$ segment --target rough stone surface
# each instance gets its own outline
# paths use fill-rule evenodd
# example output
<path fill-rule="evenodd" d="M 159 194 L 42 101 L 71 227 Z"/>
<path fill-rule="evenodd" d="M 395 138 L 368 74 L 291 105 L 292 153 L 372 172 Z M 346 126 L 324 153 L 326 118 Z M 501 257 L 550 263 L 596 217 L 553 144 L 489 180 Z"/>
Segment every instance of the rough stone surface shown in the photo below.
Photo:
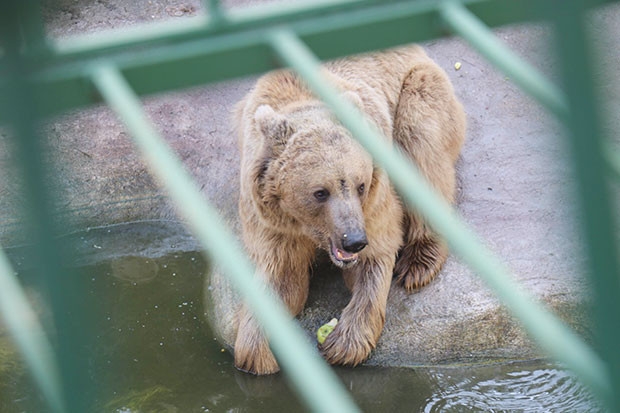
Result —
<path fill-rule="evenodd" d="M 457 211 L 491 250 L 500 256 L 522 286 L 582 333 L 588 335 L 587 314 L 581 310 L 588 297 L 582 276 L 584 261 L 577 221 L 567 140 L 550 115 L 492 67 L 462 40 L 451 38 L 425 43 L 428 53 L 447 71 L 468 114 L 468 136 L 459 167 L 460 182 Z M 394 287 L 389 298 L 386 328 L 368 365 L 411 365 L 458 361 L 537 357 L 541 355 L 478 277 L 453 256 L 435 282 L 410 296 Z M 51 120 L 43 127 L 58 172 L 55 178 L 63 211 L 73 230 L 136 221 L 161 220 L 174 222 L 178 220 L 157 183 L 152 180 L 123 127 L 108 109 L 97 107 L 72 112 Z M 238 151 L 228 116 L 232 107 L 251 87 L 254 79 L 242 79 L 144 99 L 147 113 L 202 187 L 205 196 L 219 209 L 227 222 L 237 229 Z M 61 0 L 46 8 L 45 15 L 50 35 L 60 37 L 164 19 L 179 19 L 202 13 L 200 1 Z M 599 75 L 610 110 L 605 123 L 607 130 L 617 130 L 620 105 L 620 84 L 616 69 L 620 64 L 619 54 L 606 51 L 620 49 L 620 7 L 613 4 L 594 16 L 593 34 L 609 32 L 601 41 Z M 299 320 L 310 334 L 340 311 L 349 297 L 335 270 L 324 263 L 317 265 L 309 302 Z M 545 42 L 551 38 L 549 28 L 541 25 L 521 25 L 495 30 L 500 39 L 554 80 L 558 68 Z M 11 166 L 12 153 L 4 138 L 0 142 L 0 179 L 0 242 L 4 245 L 21 244 L 17 177 Z M 216 301 L 210 317 L 225 326 L 233 294 L 221 280 L 207 281 L 208 299 Z M 182 237 L 188 249 L 196 244 Z M 223 336 L 230 340 L 231 331 L 222 330 Z M 247 2 L 230 2 L 231 6 Z"/>

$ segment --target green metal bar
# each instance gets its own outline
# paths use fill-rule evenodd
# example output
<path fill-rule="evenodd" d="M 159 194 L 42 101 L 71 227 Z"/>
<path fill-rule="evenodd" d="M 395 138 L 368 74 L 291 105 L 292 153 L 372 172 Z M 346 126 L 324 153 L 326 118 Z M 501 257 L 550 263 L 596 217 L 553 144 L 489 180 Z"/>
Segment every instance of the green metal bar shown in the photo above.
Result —
<path fill-rule="evenodd" d="M 16 276 L 4 251 L 0 247 L 0 315 L 4 320 L 7 327 L 32 374 L 35 382 L 37 384 L 53 412 L 61 413 L 67 411 L 62 398 L 62 392 L 59 385 L 60 379 L 52 347 Z"/>
<path fill-rule="evenodd" d="M 50 205 L 41 148 L 34 126 L 34 118 L 99 101 L 90 82 L 92 72 L 83 68 L 103 56 L 116 64 L 139 95 L 270 70 L 275 65 L 264 43 L 267 36 L 284 59 L 292 51 L 291 63 L 311 63 L 304 69 L 312 76 L 318 62 L 294 36 L 293 32 L 321 58 L 328 58 L 440 36 L 442 19 L 493 59 L 500 52 L 496 63 L 518 83 L 571 125 L 582 191 L 586 200 L 587 234 L 597 296 L 597 322 L 600 333 L 602 354 L 609 363 L 609 369 L 567 329 L 547 313 L 537 314 L 530 299 L 517 289 L 500 263 L 471 239 L 468 231 L 437 198 L 422 188 L 418 194 L 421 177 L 400 172 L 413 172 L 402 156 L 394 162 L 389 151 L 380 145 L 374 149 L 375 158 L 384 164 L 394 183 L 408 201 L 420 209 L 440 232 L 448 235 L 452 248 L 477 269 L 509 307 L 521 318 L 532 336 L 546 349 L 578 373 L 614 409 L 619 409 L 620 403 L 612 390 L 620 387 L 620 353 L 614 351 L 620 314 L 615 298 L 620 294 L 617 259 L 611 221 L 603 218 L 611 215 L 609 199 L 601 171 L 605 154 L 611 158 L 610 165 L 618 165 L 618 157 L 612 153 L 601 154 L 597 116 L 593 106 L 574 117 L 568 115 L 567 101 L 581 112 L 579 102 L 592 102 L 589 62 L 577 56 L 585 53 L 582 22 L 578 16 L 584 9 L 607 1 L 571 1 L 557 10 L 543 10 L 536 1 L 464 0 L 462 6 L 453 2 L 354 0 L 319 1 L 226 14 L 225 21 L 196 18 L 174 25 L 140 29 L 55 43 L 54 54 L 49 57 L 40 17 L 23 20 L 24 10 L 37 5 L 35 0 L 9 1 L 0 6 L 0 92 L 1 120 L 8 120 L 15 124 L 24 167 L 25 193 L 33 206 L 30 216 L 44 266 L 42 273 L 52 293 L 53 312 L 58 324 L 62 383 L 72 394 L 81 393 L 84 386 L 77 373 L 81 367 L 72 358 L 71 349 L 75 349 L 74 336 L 65 334 L 74 328 L 64 313 L 77 307 L 62 302 L 67 282 L 61 271 L 51 223 Z M 538 74 L 528 75 L 529 69 L 491 37 L 479 20 L 492 26 L 549 16 L 556 17 L 566 63 L 568 99 Z M 335 111 L 369 150 L 378 143 L 374 134 L 360 129 L 356 114 L 336 106 Z M 136 97 L 123 84 L 116 98 L 126 92 L 134 101 L 127 115 L 138 127 L 143 120 Z M 117 85 L 122 78 L 110 67 L 95 71 L 103 78 Z M 339 105 L 339 99 L 329 90 L 322 90 L 318 75 L 313 83 L 332 105 Z M 292 32 L 267 33 L 274 24 L 286 24 Z M 318 401 L 330 396 L 323 391 L 314 394 L 313 407 L 318 410 Z M 22 30 L 15 30 L 11 15 L 26 23 Z M 68 400 L 70 411 L 82 411 L 80 402 Z M 287 358 L 285 349 L 273 343 L 277 356 Z M 590 135 L 594 137 L 594 152 L 590 146 Z M 295 357 L 294 365 L 306 359 Z M 217 0 L 205 0 L 213 6 Z M 51 395 L 61 401 L 61 395 Z"/>
<path fill-rule="evenodd" d="M 15 166 L 19 168 L 24 212 L 23 227 L 28 239 L 33 245 L 32 263 L 37 275 L 36 281 L 49 299 L 53 321 L 59 381 L 53 391 L 71 389 L 71 393 L 53 394 L 53 407 L 59 409 L 64 407 L 71 412 L 83 412 L 88 410 L 87 396 L 90 382 L 84 356 L 87 349 L 83 339 L 88 333 L 88 325 L 82 321 L 86 311 L 83 305 L 77 305 L 80 295 L 76 293 L 75 279 L 69 279 L 67 271 L 62 268 L 62 251 L 56 236 L 59 223 L 53 212 L 56 204 L 54 198 L 54 182 L 47 163 L 49 152 L 39 133 L 39 114 L 34 89 L 27 76 L 28 66 L 33 56 L 23 56 L 22 22 L 23 12 L 12 3 L 0 10 L 0 36 L 6 48 L 5 64 L 6 84 L 4 100 L 0 100 L 0 110 L 11 121 L 10 130 L 14 135 Z M 36 23 L 29 23 L 25 26 L 32 26 Z M 41 370 L 47 366 L 38 366 Z M 48 356 L 42 352 L 41 357 Z"/>
<path fill-rule="evenodd" d="M 226 18 L 223 11 L 219 0 L 205 0 L 205 4 L 207 9 L 209 13 L 209 24 L 213 27 L 217 27 L 225 23 Z"/>
<path fill-rule="evenodd" d="M 463 5 L 455 0 L 443 0 L 440 10 L 440 15 L 450 29 L 465 39 L 482 55 L 516 83 L 520 87 L 545 106 L 561 120 L 567 122 L 569 118 L 569 110 L 566 96 L 560 89 L 550 82 L 532 66 L 519 57 L 501 42 L 488 27 Z M 606 161 L 609 165 L 611 172 L 620 178 L 620 156 L 614 151 L 606 151 Z M 552 12 L 546 12 L 537 5 L 543 15 L 552 15 Z"/>
<path fill-rule="evenodd" d="M 227 25 L 209 26 L 210 17 L 197 16 L 178 22 L 151 23 L 131 28 L 125 28 L 121 30 L 111 30 L 98 34 L 80 35 L 65 39 L 60 39 L 53 41 L 55 51 L 59 57 L 68 58 L 90 58 L 103 52 L 114 53 L 129 49 L 136 49 L 162 44 L 203 39 L 209 35 L 213 36 L 222 33 L 239 32 L 243 30 L 252 30 L 262 26 L 285 23 L 291 24 L 298 20 L 306 19 L 319 14 L 328 14 L 340 10 L 353 3 L 357 4 L 372 3 L 377 1 L 338 0 L 321 0 L 317 1 L 308 0 L 298 2 L 282 3 L 275 6 L 264 5 L 238 10 L 233 10 L 226 13 Z M 210 12 L 215 0 L 204 0 Z"/>
<path fill-rule="evenodd" d="M 565 120 L 568 116 L 568 110 L 565 97 L 559 89 L 548 81 L 537 70 L 514 53 L 499 40 L 487 26 L 461 4 L 454 0 L 441 1 L 440 12 L 441 16 L 450 29 L 465 39 L 482 55 L 497 67 L 526 92 L 530 94 L 560 118 Z"/>
<path fill-rule="evenodd" d="M 330 82 L 321 75 L 319 61 L 295 35 L 289 31 L 283 29 L 272 32 L 271 43 L 280 58 L 298 72 L 315 92 L 330 108 L 338 118 L 373 156 L 375 160 L 388 174 L 392 182 L 407 203 L 418 210 L 433 227 L 445 237 L 454 252 L 479 274 L 511 312 L 521 321 L 526 330 L 544 350 L 578 374 L 581 379 L 599 395 L 607 399 L 612 392 L 604 364 L 594 352 L 576 335 L 527 294 L 522 289 L 512 278 L 502 264 L 476 237 L 441 198 L 436 194 L 414 166 L 400 152 L 386 144 L 377 131 L 369 127 L 352 105 L 343 100 Z"/>
<path fill-rule="evenodd" d="M 140 27 L 109 31 L 98 34 L 82 35 L 54 41 L 57 52 L 68 57 L 91 57 L 103 51 L 116 52 L 129 48 L 142 48 L 162 43 L 201 39 L 208 35 L 264 29 L 283 23 L 295 31 L 298 23 L 309 22 L 316 27 L 316 31 L 331 32 L 334 24 L 346 27 L 356 20 L 353 15 L 359 12 L 380 16 L 385 11 L 400 9 L 405 15 L 433 9 L 437 13 L 438 4 L 437 0 L 392 0 L 388 2 L 381 0 L 304 0 L 294 2 L 281 2 L 228 10 L 225 15 L 227 24 L 207 27 L 208 18 L 198 16 L 181 22 L 152 23 Z M 483 16 L 483 21 L 490 26 L 494 26 L 541 19 L 548 16 L 540 13 L 539 0 L 522 0 L 518 2 L 502 0 L 464 0 L 463 3 L 474 12 Z M 587 2 L 590 7 L 613 2 L 619 0 L 599 0 Z M 214 0 L 204 0 L 210 10 Z"/>
<path fill-rule="evenodd" d="M 16 18 L 20 28 L 21 45 L 24 55 L 35 58 L 46 56 L 49 52 L 43 22 L 40 5 L 38 0 L 5 0 L 5 7 L 14 9 L 10 14 Z"/>
<path fill-rule="evenodd" d="M 300 328 L 293 321 L 281 302 L 253 275 L 255 269 L 215 210 L 205 201 L 192 179 L 184 170 L 182 165 L 148 120 L 141 107 L 141 103 L 117 69 L 110 65 L 102 64 L 92 69 L 92 79 L 105 100 L 124 122 L 144 156 L 154 175 L 158 177 L 187 221 L 188 225 L 204 247 L 209 258 L 228 274 L 233 284 L 241 294 L 265 329 L 272 348 L 282 366 L 289 375 L 306 404 L 316 411 L 351 412 L 358 411 L 340 382 L 308 342 Z"/>
<path fill-rule="evenodd" d="M 610 144 L 606 144 L 608 145 L 604 145 L 603 154 L 609 167 L 609 171 L 615 179 L 620 181 L 620 153 Z"/>
<path fill-rule="evenodd" d="M 264 21 L 231 23 L 222 34 L 211 33 L 207 43 L 203 40 L 208 34 L 201 21 L 192 36 L 185 34 L 176 35 L 180 40 L 176 43 L 172 34 L 165 40 L 157 38 L 147 42 L 152 29 L 145 27 L 146 35 L 136 31 L 136 41 L 114 41 L 113 35 L 98 37 L 81 45 L 62 47 L 63 42 L 57 42 L 56 58 L 43 70 L 36 73 L 35 80 L 38 86 L 40 100 L 46 113 L 53 113 L 73 107 L 91 104 L 98 101 L 98 95 L 88 88 L 87 74 L 83 69 L 83 65 L 73 63 L 78 58 L 86 60 L 97 59 L 100 54 L 107 54 L 122 72 L 137 94 L 141 95 L 258 73 L 277 68 L 264 44 L 267 22 L 272 23 L 282 21 L 273 17 L 264 17 Z M 433 29 L 434 2 L 402 2 L 381 6 L 368 7 L 357 10 L 351 15 L 322 15 L 303 20 L 295 13 L 290 13 L 298 19 L 285 24 L 297 26 L 307 42 L 322 49 L 321 58 L 327 58 L 397 45 L 420 36 Z M 430 36 L 440 35 L 440 27 L 436 25 L 436 29 Z M 88 47 L 98 47 L 94 51 Z"/>
<path fill-rule="evenodd" d="M 376 0 L 322 0 L 315 2 L 304 2 L 258 8 L 247 11 L 227 11 L 225 24 L 209 25 L 209 19 L 201 16 L 174 23 L 170 22 L 51 41 L 52 55 L 45 60 L 45 65 L 26 68 L 36 85 L 37 101 L 41 102 L 41 115 L 45 116 L 76 107 L 88 105 L 99 101 L 98 95 L 90 88 L 88 73 L 83 70 L 84 65 L 104 57 L 114 62 L 121 70 L 137 94 L 142 95 L 263 72 L 274 68 L 264 47 L 266 32 L 275 25 L 283 24 L 295 31 L 315 52 L 318 57 L 324 59 L 438 37 L 444 34 L 439 13 L 443 3 L 433 0 L 383 2 Z M 463 3 L 474 13 L 480 14 L 485 24 L 493 25 L 511 23 L 541 17 L 537 0 L 522 0 L 518 2 L 501 0 L 468 0 Z M 0 101 L 6 96 L 2 68 L 5 62 L 0 59 Z M 602 4 L 606 1 L 594 1 L 588 5 Z M 0 113 L 0 121 L 7 120 L 5 114 Z"/>
<path fill-rule="evenodd" d="M 585 9 L 581 1 L 564 0 L 560 10 L 555 10 L 555 25 L 558 49 L 562 64 L 564 82 L 572 115 L 567 121 L 572 147 L 578 187 L 583 215 L 584 247 L 588 254 L 588 262 L 594 293 L 594 307 L 597 337 L 597 347 L 607 364 L 612 387 L 615 391 L 603 398 L 611 412 L 620 412 L 620 353 L 618 344 L 620 340 L 620 267 L 617 237 L 617 210 L 610 194 L 605 157 L 606 143 L 603 136 L 593 69 L 592 50 L 587 38 Z"/>

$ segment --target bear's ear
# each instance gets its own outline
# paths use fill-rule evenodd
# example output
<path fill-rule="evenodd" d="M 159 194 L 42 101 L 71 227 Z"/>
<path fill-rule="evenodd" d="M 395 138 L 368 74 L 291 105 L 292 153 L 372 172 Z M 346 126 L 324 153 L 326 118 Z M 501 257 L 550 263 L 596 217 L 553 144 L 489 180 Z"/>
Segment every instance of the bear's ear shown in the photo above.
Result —
<path fill-rule="evenodd" d="M 274 144 L 285 144 L 290 136 L 295 132 L 289 121 L 283 115 L 276 113 L 272 107 L 268 105 L 260 105 L 257 109 L 254 115 L 254 119 L 260 130 L 267 139 L 272 140 Z"/>

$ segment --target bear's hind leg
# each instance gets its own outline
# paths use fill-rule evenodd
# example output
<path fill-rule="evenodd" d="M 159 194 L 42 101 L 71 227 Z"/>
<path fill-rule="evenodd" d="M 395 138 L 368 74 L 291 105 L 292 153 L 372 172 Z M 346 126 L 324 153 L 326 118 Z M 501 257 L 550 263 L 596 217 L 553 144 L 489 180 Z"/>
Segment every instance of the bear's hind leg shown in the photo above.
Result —
<path fill-rule="evenodd" d="M 397 283 L 409 292 L 422 287 L 431 282 L 441 269 L 447 258 L 448 254 L 448 249 L 446 243 L 437 235 L 430 230 L 426 228 L 414 214 L 410 212 L 406 212 L 405 221 L 405 228 L 407 232 L 405 235 L 405 242 L 399 253 L 394 270 Z"/>
<path fill-rule="evenodd" d="M 456 183 L 455 164 L 464 140 L 466 125 L 464 112 L 445 73 L 433 62 L 429 60 L 416 63 L 404 79 L 394 120 L 393 139 L 416 165 L 422 174 L 437 192 L 448 202 L 453 203 Z M 403 221 L 404 239 L 394 270 L 398 283 L 408 291 L 421 287 L 429 283 L 438 273 L 448 256 L 447 244 L 413 211 L 406 211 Z"/>

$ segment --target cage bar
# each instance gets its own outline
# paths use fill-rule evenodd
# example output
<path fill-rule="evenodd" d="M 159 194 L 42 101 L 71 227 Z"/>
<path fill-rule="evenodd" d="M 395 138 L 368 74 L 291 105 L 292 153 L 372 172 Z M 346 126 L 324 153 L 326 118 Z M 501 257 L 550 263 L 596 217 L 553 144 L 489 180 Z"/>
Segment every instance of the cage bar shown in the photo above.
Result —
<path fill-rule="evenodd" d="M 604 364 L 588 346 L 567 327 L 529 297 L 513 280 L 501 262 L 487 249 L 434 191 L 417 170 L 401 153 L 387 144 L 376 129 L 369 126 L 351 104 L 344 101 L 330 83 L 320 73 L 320 63 L 295 35 L 285 29 L 273 32 L 271 41 L 280 58 L 297 71 L 308 83 L 311 88 L 330 108 L 342 123 L 373 156 L 375 160 L 388 174 L 392 182 L 407 203 L 419 211 L 434 228 L 444 236 L 453 251 L 482 277 L 501 300 L 520 321 L 528 332 L 543 349 L 570 368 L 599 395 L 609 395 L 611 391 Z"/>
<path fill-rule="evenodd" d="M 204 248 L 210 260 L 224 270 L 263 326 L 278 360 L 287 373 L 308 406 L 315 411 L 352 412 L 358 411 L 339 380 L 308 342 L 300 328 L 293 321 L 281 302 L 254 276 L 253 266 L 217 213 L 202 197 L 192 178 L 184 171 L 181 163 L 161 138 L 142 110 L 140 102 L 127 83 L 113 66 L 103 64 L 93 69 L 92 79 L 108 104 L 124 122 L 154 175 L 158 177 Z M 328 404 L 324 403 L 325 399 L 329 400 Z"/>
<path fill-rule="evenodd" d="M 506 75 L 526 92 L 530 94 L 542 104 L 561 119 L 565 119 L 569 115 L 565 97 L 560 90 L 546 79 L 531 65 L 522 59 L 501 43 L 488 27 L 481 22 L 475 15 L 470 12 L 460 3 L 451 0 L 441 1 L 440 15 L 451 30 L 468 41 L 477 51 Z"/>
<path fill-rule="evenodd" d="M 254 283 L 252 266 L 214 213 L 200 198 L 195 187 L 144 116 L 137 96 L 262 72 L 274 68 L 272 47 L 280 59 L 298 70 L 388 173 L 407 202 L 421 211 L 433 226 L 447 238 L 453 250 L 480 274 L 543 349 L 572 369 L 614 412 L 620 408 L 620 352 L 616 351 L 618 340 L 620 280 L 615 220 L 606 173 L 620 171 L 617 153 L 602 138 L 583 20 L 587 9 L 613 1 L 595 0 L 566 0 L 558 10 L 558 2 L 533 0 L 393 1 L 366 0 L 306 1 L 292 5 L 259 7 L 246 11 L 224 12 L 217 0 L 203 1 L 211 10 L 211 19 L 199 17 L 177 24 L 164 24 L 57 41 L 46 40 L 37 0 L 8 1 L 0 3 L 0 121 L 12 126 L 25 185 L 23 191 L 28 203 L 28 218 L 41 264 L 39 281 L 51 291 L 53 312 L 58 330 L 58 382 L 53 384 L 55 374 L 49 346 L 31 335 L 12 329 L 53 411 L 85 412 L 90 382 L 84 375 L 84 361 L 73 353 L 85 343 L 67 315 L 79 308 L 66 289 L 72 287 L 62 266 L 55 238 L 54 213 L 46 177 L 51 174 L 43 159 L 44 148 L 35 125 L 49 115 L 101 101 L 96 91 L 119 113 L 151 162 L 166 165 L 152 170 L 165 181 L 213 260 L 222 264 L 239 288 L 252 290 L 249 298 L 258 316 L 263 319 L 274 349 L 283 365 L 302 364 L 304 375 L 291 369 L 291 376 L 311 408 L 318 410 L 327 407 L 317 401 L 327 397 L 335 411 L 355 411 L 347 393 L 303 339 L 298 327 L 292 327 L 281 304 L 263 305 L 272 296 Z M 528 296 L 515 283 L 496 256 L 491 255 L 447 205 L 443 204 L 403 156 L 380 142 L 376 133 L 362 128 L 359 114 L 337 96 L 318 73 L 319 60 L 443 36 L 445 25 L 467 40 L 519 85 L 567 123 L 571 137 L 583 212 L 591 277 L 596 295 L 597 348 L 596 352 Z M 538 19 L 555 21 L 562 67 L 566 69 L 563 92 L 498 42 L 487 27 Z M 21 306 L 26 304 L 11 278 L 12 271 L 0 253 L 0 284 Z M 292 356 L 288 347 L 301 347 L 306 356 Z M 200 212 L 186 206 L 202 205 Z M 2 305 L 3 317 L 11 317 Z M 315 380 L 306 379 L 310 370 Z"/>
<path fill-rule="evenodd" d="M 40 389 L 49 406 L 54 413 L 60 413 L 67 412 L 59 385 L 60 381 L 54 352 L 47 336 L 29 302 L 25 292 L 16 276 L 7 256 L 2 248 L 0 248 L 0 315 L 4 320 L 8 329 L 31 372 L 35 382 Z"/>
<path fill-rule="evenodd" d="M 571 115 L 567 121 L 567 128 L 572 148 L 576 179 L 583 218 L 584 248 L 587 252 L 590 278 L 594 291 L 594 315 L 596 330 L 597 349 L 605 359 L 611 387 L 615 390 L 603 399 L 611 411 L 620 411 L 620 353 L 617 348 L 620 337 L 620 265 L 618 260 L 617 213 L 613 206 L 605 159 L 606 145 L 602 131 L 592 64 L 592 51 L 585 26 L 585 9 L 581 1 L 565 0 L 561 10 L 556 11 L 554 20 L 559 54 L 562 62 L 564 86 L 567 92 Z"/>

